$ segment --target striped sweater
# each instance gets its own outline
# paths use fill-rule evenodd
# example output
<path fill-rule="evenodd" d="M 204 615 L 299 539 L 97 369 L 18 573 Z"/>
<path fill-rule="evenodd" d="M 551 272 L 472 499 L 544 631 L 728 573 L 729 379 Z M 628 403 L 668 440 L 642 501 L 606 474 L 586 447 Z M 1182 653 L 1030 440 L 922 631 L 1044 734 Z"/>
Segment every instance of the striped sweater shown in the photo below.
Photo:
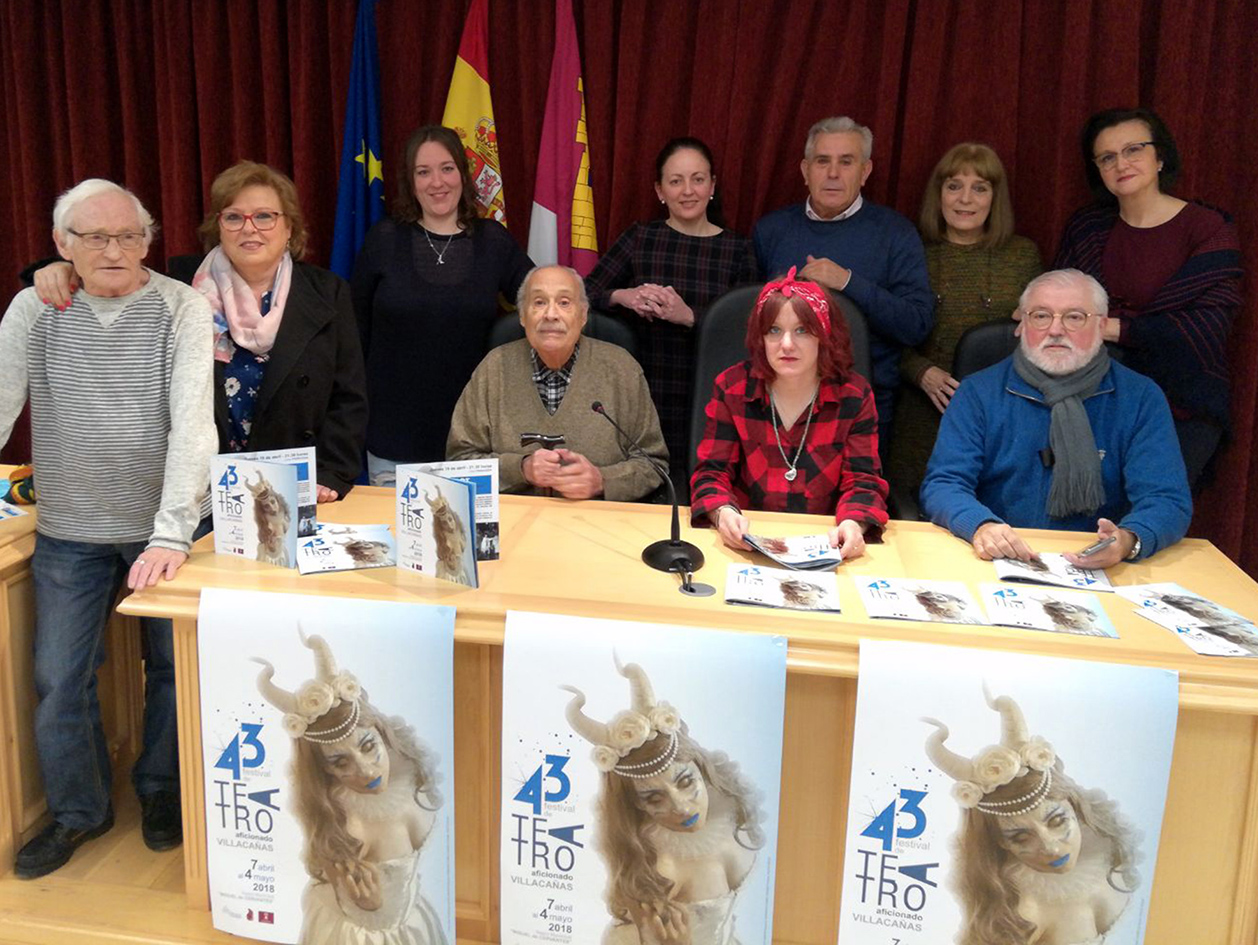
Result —
<path fill-rule="evenodd" d="M 33 453 L 39 500 L 38 531 L 51 537 L 91 543 L 147 542 L 149 546 L 188 551 L 208 481 L 208 461 L 217 444 L 212 408 L 212 316 L 206 299 L 186 285 L 150 271 L 146 286 L 120 298 L 99 298 L 80 290 L 64 313 L 42 303 L 33 288 L 18 293 L 0 323 L 0 445 L 4 445 L 26 400 L 31 404 Z"/>

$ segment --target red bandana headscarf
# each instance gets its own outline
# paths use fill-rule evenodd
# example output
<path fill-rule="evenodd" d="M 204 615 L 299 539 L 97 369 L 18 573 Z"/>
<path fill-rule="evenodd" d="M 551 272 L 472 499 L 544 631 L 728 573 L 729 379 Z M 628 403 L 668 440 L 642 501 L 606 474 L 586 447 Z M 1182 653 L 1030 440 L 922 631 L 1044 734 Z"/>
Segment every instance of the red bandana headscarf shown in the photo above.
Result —
<path fill-rule="evenodd" d="M 819 285 L 814 282 L 795 280 L 796 267 L 791 267 L 787 274 L 780 280 L 767 283 L 759 294 L 753 314 L 753 318 L 760 312 L 769 296 L 775 292 L 781 292 L 787 299 L 797 295 L 809 306 L 820 323 L 825 335 L 829 336 L 831 327 L 830 308 L 826 295 Z"/>

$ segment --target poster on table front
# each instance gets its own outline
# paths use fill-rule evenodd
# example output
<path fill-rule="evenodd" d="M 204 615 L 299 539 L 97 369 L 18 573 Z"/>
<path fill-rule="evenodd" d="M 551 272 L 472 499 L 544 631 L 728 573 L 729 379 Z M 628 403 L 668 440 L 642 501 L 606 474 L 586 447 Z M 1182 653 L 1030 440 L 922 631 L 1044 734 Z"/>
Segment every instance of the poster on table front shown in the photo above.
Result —
<path fill-rule="evenodd" d="M 687 942 L 691 945 L 770 944 L 782 741 L 786 644 L 781 637 L 540 614 L 508 613 L 504 655 L 501 874 L 501 940 L 506 945 L 542 942 L 575 945 Z"/>
<path fill-rule="evenodd" d="M 972 945 L 1005 945 L 1009 942 L 1054 942 L 1063 945 L 1140 945 L 1144 939 L 1177 718 L 1177 673 L 1158 669 L 899 642 L 862 640 L 839 931 L 842 945 L 936 945 L 960 941 Z"/>
<path fill-rule="evenodd" d="M 453 608 L 284 594 L 206 590 L 201 597 L 198 640 L 209 884 L 214 927 L 239 935 L 281 943 L 446 945 L 454 942 L 454 816 L 452 702 Z"/>

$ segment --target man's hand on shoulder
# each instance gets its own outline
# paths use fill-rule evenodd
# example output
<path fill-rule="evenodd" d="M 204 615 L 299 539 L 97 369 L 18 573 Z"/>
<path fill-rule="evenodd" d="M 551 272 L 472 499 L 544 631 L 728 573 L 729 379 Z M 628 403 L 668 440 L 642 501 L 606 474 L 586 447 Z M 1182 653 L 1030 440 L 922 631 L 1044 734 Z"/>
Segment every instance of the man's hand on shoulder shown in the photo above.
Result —
<path fill-rule="evenodd" d="M 814 281 L 835 291 L 841 291 L 846 288 L 851 276 L 851 271 L 824 257 L 820 258 L 808 255 L 806 265 L 796 274 L 800 280 Z"/>
<path fill-rule="evenodd" d="M 986 522 L 976 529 L 972 538 L 972 544 L 978 556 L 985 561 L 1000 558 L 1012 558 L 1025 561 L 1031 560 L 1037 556 L 1011 526 L 1001 522 Z"/>

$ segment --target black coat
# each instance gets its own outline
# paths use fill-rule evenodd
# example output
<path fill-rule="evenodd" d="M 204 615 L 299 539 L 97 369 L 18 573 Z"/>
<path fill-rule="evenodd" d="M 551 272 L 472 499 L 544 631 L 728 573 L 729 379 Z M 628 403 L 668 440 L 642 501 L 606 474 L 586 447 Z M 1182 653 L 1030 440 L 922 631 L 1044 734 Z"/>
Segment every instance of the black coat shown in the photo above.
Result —
<path fill-rule="evenodd" d="M 295 261 L 289 295 L 255 406 L 248 442 L 250 452 L 312 445 L 316 447 L 317 482 L 346 496 L 361 471 L 367 420 L 365 370 L 349 285 L 333 272 Z M 229 422 L 224 384 L 224 362 L 215 361 L 215 419 L 221 447 L 229 441 Z"/>

